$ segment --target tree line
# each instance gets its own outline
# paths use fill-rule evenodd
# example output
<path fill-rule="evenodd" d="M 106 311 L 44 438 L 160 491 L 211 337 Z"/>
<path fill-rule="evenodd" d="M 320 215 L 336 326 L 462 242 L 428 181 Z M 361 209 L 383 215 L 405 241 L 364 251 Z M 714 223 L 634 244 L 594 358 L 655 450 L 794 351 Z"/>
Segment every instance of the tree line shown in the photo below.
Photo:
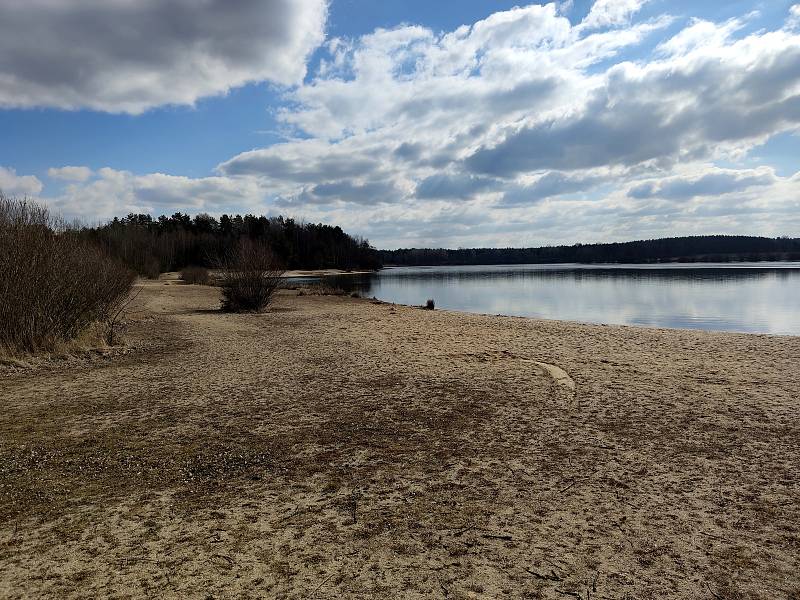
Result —
<path fill-rule="evenodd" d="M 716 235 L 681 237 L 636 241 L 622 243 L 582 244 L 528 248 L 423 249 L 382 250 L 378 253 L 384 265 L 410 266 L 525 264 L 570 263 L 635 263 L 692 262 L 778 261 L 800 260 L 800 238 L 782 237 L 778 238 Z"/>
<path fill-rule="evenodd" d="M 178 212 L 169 217 L 163 216 L 155 218 L 148 214 L 130 214 L 123 218 L 116 218 L 101 226 L 82 229 L 83 236 L 101 246 L 141 275 L 155 278 L 160 272 L 174 271 L 193 265 L 210 267 L 239 247 L 240 241 L 244 239 L 268 246 L 277 260 L 287 269 L 315 269 L 330 268 L 346 270 L 365 269 L 376 269 L 381 266 L 379 254 L 366 239 L 349 235 L 338 226 L 298 222 L 290 218 L 247 215 L 222 215 L 219 220 L 205 213 L 194 216 Z"/>

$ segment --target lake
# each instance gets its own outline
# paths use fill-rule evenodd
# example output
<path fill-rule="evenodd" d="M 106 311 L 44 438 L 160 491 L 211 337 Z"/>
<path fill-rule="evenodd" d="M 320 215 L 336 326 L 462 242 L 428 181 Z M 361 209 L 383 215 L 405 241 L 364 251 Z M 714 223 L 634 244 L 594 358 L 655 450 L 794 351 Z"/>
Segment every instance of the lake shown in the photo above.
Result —
<path fill-rule="evenodd" d="M 433 298 L 438 309 L 596 323 L 757 333 L 800 335 L 800 263 L 710 263 L 639 265 L 580 265 L 576 264 L 440 267 L 406 267 L 388 268 L 374 274 L 332 277 L 334 285 L 388 302 L 420 305 Z"/>

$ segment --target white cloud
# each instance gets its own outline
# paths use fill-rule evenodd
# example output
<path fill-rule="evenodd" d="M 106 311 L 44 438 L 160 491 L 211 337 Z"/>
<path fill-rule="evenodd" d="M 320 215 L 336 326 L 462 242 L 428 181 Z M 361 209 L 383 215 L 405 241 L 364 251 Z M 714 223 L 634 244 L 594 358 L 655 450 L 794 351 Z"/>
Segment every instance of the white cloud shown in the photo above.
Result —
<path fill-rule="evenodd" d="M 574 6 L 574 0 L 562 0 L 557 3 L 557 10 L 560 15 L 566 16 L 573 10 Z"/>
<path fill-rule="evenodd" d="M 481 177 L 463 173 L 452 174 L 444 173 L 437 173 L 426 178 L 419 182 L 416 189 L 416 197 L 424 199 L 450 199 L 461 200 L 470 198 L 478 193 L 498 188 L 498 182 L 491 178 Z"/>
<path fill-rule="evenodd" d="M 254 80 L 296 85 L 305 76 L 307 56 L 323 41 L 328 0 L 240 0 L 233 6 L 225 0 L 141 0 L 78 0 L 67 2 L 48 0 L 0 2 L 0 107 L 55 107 L 68 109 L 89 108 L 103 111 L 137 113 L 163 104 L 192 104 L 199 98 L 223 93 Z"/>
<path fill-rule="evenodd" d="M 610 180 L 611 174 L 595 171 L 589 171 L 573 175 L 557 171 L 550 171 L 530 181 L 516 186 L 507 186 L 500 206 L 509 207 L 530 205 L 546 199 L 570 195 L 585 194 L 601 184 Z"/>
<path fill-rule="evenodd" d="M 280 144 L 264 149 L 245 152 L 220 165 L 219 170 L 226 175 L 235 176 L 259 176 L 272 181 L 282 181 L 302 184 L 319 183 L 346 178 L 364 177 L 378 170 L 381 165 L 380 156 L 375 156 L 365 140 L 360 140 L 359 148 L 355 149 L 346 141 L 333 146 L 322 140 L 304 140 Z"/>
<path fill-rule="evenodd" d="M 63 166 L 65 167 L 51 168 L 47 171 L 49 177 L 55 179 L 66 181 L 82 182 L 88 180 L 92 175 L 92 171 L 88 167 L 82 166 Z"/>
<path fill-rule="evenodd" d="M 787 28 L 792 29 L 800 27 L 800 3 L 790 7 L 789 17 L 787 21 Z"/>
<path fill-rule="evenodd" d="M 0 166 L 0 192 L 9 196 L 36 196 L 43 190 L 43 184 L 37 177 L 28 175 L 24 176 L 17 175 L 15 169 Z"/>
<path fill-rule="evenodd" d="M 780 181 L 772 168 L 764 167 L 758 169 L 736 170 L 711 167 L 694 176 L 687 176 L 683 175 L 641 182 L 632 187 L 628 192 L 629 197 L 640 199 L 653 198 L 654 197 L 671 200 L 689 200 L 702 196 L 710 196 L 717 197 L 758 187 L 769 187 Z"/>
<path fill-rule="evenodd" d="M 580 109 L 567 115 L 545 116 L 538 114 L 508 125 L 499 132 L 496 141 L 485 143 L 466 160 L 467 168 L 478 173 L 509 177 L 530 171 L 553 169 L 570 170 L 616 165 L 631 167 L 647 163 L 660 168 L 702 158 L 732 156 L 766 140 L 776 133 L 797 129 L 800 123 L 800 37 L 779 31 L 753 35 L 729 44 L 708 43 L 680 56 L 647 64 L 622 63 L 607 70 L 602 86 L 593 89 Z"/>
<path fill-rule="evenodd" d="M 146 213 L 157 215 L 178 211 L 196 213 L 205 212 L 216 214 L 227 212 L 263 212 L 266 207 L 264 203 L 265 191 L 255 180 L 216 177 L 192 178 L 160 174 L 136 175 L 126 171 L 104 168 L 97 171 L 96 177 L 88 181 L 70 184 L 63 193 L 55 197 L 41 197 L 59 213 L 68 218 L 91 219 L 99 221 L 130 213 Z"/>
<path fill-rule="evenodd" d="M 287 109 L 281 114 L 284 120 L 310 134 L 325 138 L 337 138 L 395 125 L 418 132 L 434 126 L 439 130 L 460 126 L 462 116 L 467 117 L 469 127 L 488 122 L 499 113 L 508 118 L 561 107 L 566 110 L 580 100 L 592 82 L 582 71 L 640 42 L 646 36 L 666 25 L 667 21 L 639 24 L 621 32 L 606 32 L 584 35 L 570 25 L 569 20 L 557 14 L 554 4 L 534 5 L 497 13 L 471 26 L 440 35 L 418 25 L 378 31 L 354 41 L 337 43 L 334 55 L 321 74 L 308 85 L 303 85 L 289 97 L 302 107 Z"/>
<path fill-rule="evenodd" d="M 442 184 L 436 192 L 431 184 L 460 177 L 457 172 L 445 173 L 445 168 L 466 157 L 492 129 L 532 114 L 559 114 L 579 108 L 593 88 L 603 83 L 600 78 L 584 75 L 584 70 L 632 45 L 662 26 L 663 22 L 637 25 L 620 34 L 599 33 L 582 37 L 551 5 L 535 5 L 495 14 L 469 27 L 440 35 L 420 27 L 403 27 L 393 30 L 382 30 L 349 42 L 332 41 L 328 46 L 333 56 L 313 82 L 300 87 L 290 96 L 300 108 L 284 110 L 282 120 L 315 137 L 309 140 L 293 141 L 239 155 L 220 165 L 220 172 L 232 176 L 259 176 L 272 181 L 294 182 L 298 184 L 327 183 L 355 177 L 361 182 L 392 179 L 400 190 L 420 189 L 422 195 L 443 194 Z"/>
<path fill-rule="evenodd" d="M 721 25 L 704 20 L 694 19 L 690 25 L 668 40 L 658 46 L 657 51 L 662 54 L 674 57 L 684 56 L 695 50 L 700 50 L 705 46 L 714 46 L 719 47 L 726 43 L 734 33 L 743 26 L 743 21 L 738 19 L 731 19 Z"/>
<path fill-rule="evenodd" d="M 591 8 L 589 13 L 582 23 L 583 28 L 590 29 L 624 25 L 630 20 L 633 15 L 639 11 L 648 0 L 597 0 Z"/>

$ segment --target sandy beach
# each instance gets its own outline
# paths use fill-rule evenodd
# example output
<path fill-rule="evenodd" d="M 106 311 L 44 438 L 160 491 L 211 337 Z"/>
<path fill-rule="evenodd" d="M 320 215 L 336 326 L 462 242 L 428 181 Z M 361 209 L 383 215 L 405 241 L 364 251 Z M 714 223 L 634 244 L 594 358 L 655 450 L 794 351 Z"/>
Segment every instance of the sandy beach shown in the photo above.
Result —
<path fill-rule="evenodd" d="M 316 269 L 314 270 L 289 270 L 284 273 L 283 277 L 290 279 L 298 278 L 340 276 L 343 275 L 362 275 L 372 273 L 374 271 L 355 270 L 357 271 L 348 271 L 337 269 Z"/>
<path fill-rule="evenodd" d="M 269 313 L 258 315 L 219 314 L 218 289 L 166 281 L 146 282 L 131 315 L 126 350 L 44 362 L 28 368 L 0 368 L 0 597 L 343 598 L 770 598 L 800 598 L 800 338 L 602 326 L 423 310 L 345 297 L 282 293 Z"/>

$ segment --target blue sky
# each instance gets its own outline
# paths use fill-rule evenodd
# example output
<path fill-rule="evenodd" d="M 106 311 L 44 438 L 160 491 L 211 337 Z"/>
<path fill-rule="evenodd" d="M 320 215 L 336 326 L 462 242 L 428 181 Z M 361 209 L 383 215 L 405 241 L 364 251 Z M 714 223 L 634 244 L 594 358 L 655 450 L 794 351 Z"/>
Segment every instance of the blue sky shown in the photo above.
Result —
<path fill-rule="evenodd" d="M 184 0 L 166 0 L 159 4 L 78 0 L 61 4 L 35 0 L 0 6 L 0 190 L 39 199 L 65 215 L 93 222 L 129 212 L 253 212 L 337 223 L 382 247 L 517 245 L 619 240 L 681 234 L 726 233 L 800 236 L 800 142 L 800 5 L 790 0 L 753 1 L 581 0 L 548 4 L 495 1 L 243 0 L 233 14 L 222 0 L 188 12 Z"/>

